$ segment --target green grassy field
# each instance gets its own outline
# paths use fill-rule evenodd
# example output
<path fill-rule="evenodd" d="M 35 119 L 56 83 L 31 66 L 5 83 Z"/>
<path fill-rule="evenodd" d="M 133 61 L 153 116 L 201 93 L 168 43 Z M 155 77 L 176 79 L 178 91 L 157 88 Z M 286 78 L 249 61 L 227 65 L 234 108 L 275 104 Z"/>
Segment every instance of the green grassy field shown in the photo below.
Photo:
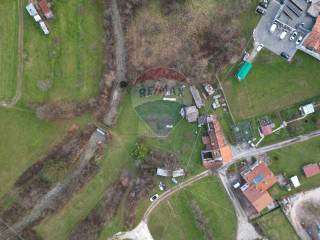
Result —
<path fill-rule="evenodd" d="M 290 223 L 288 221 L 280 209 L 278 209 L 261 217 L 254 221 L 260 226 L 265 236 L 270 240 L 297 240 L 299 239 Z"/>
<path fill-rule="evenodd" d="M 302 167 L 310 163 L 314 163 L 319 162 L 320 156 L 320 138 L 316 138 L 303 143 L 298 144 L 282 149 L 271 152 L 269 155 L 272 159 L 272 163 L 270 167 L 274 174 L 284 173 L 288 177 L 292 176 L 297 175 L 302 185 L 298 188 L 288 192 L 276 185 L 270 189 L 270 193 L 275 197 L 280 197 L 285 195 L 292 194 L 296 192 L 313 188 L 319 187 L 320 183 L 320 175 L 309 178 L 306 178 L 303 173 Z"/>
<path fill-rule="evenodd" d="M 319 73 L 320 75 L 319 61 L 299 51 L 290 65 L 279 57 L 264 49 L 258 56 L 253 65 L 253 68 L 245 81 L 240 82 L 233 76 L 240 66 L 235 66 L 233 70 L 229 75 L 228 78 L 223 81 L 223 85 L 231 107 L 231 110 L 237 120 L 248 118 L 282 109 L 289 105 L 297 103 L 314 96 L 319 95 L 320 90 Z"/>
<path fill-rule="evenodd" d="M 18 43 L 18 1 L 8 0 L 2 0 L 0 3 L 0 13 L 1 17 L 0 26 L 1 31 L 0 38 L 0 100 L 10 100 L 14 96 L 16 84 L 17 72 L 17 59 L 18 49 L 17 51 Z"/>
<path fill-rule="evenodd" d="M 130 154 L 138 139 L 142 138 L 144 143 L 152 149 L 163 151 L 167 151 L 175 153 L 182 164 L 188 172 L 189 176 L 202 170 L 200 158 L 200 149 L 202 148 L 201 137 L 197 138 L 197 134 L 195 131 L 199 128 L 195 125 L 180 121 L 167 138 L 157 138 L 151 137 L 150 130 L 146 123 L 140 119 L 138 115 L 132 106 L 130 94 L 125 94 L 120 107 L 120 114 L 116 128 L 111 130 L 112 138 L 112 143 L 108 145 L 104 156 L 99 162 L 100 169 L 97 175 L 78 193 L 71 199 L 63 209 L 53 216 L 45 220 L 38 225 L 36 229 L 44 239 L 67 239 L 76 223 L 85 217 L 88 213 L 97 203 L 100 199 L 104 190 L 114 181 L 124 168 L 134 172 L 136 168 Z M 124 219 L 124 215 L 119 213 L 104 229 L 101 235 L 102 240 L 116 232 L 125 230 Z M 138 222 L 142 214 L 149 204 L 149 201 L 142 201 L 138 205 L 136 222 Z M 126 210 L 123 205 L 120 210 L 124 213 Z M 185 140 L 190 138 L 190 142 Z"/>
<path fill-rule="evenodd" d="M 214 239 L 232 240 L 235 239 L 237 222 L 235 213 L 231 203 L 222 185 L 217 177 L 210 177 L 194 184 L 186 189 L 178 193 L 167 201 L 163 203 L 152 213 L 149 225 L 151 233 L 155 239 L 164 239 L 168 240 L 173 239 L 177 240 L 198 239 L 206 239 L 196 219 L 200 216 L 193 211 L 192 203 L 195 203 L 200 207 L 203 217 L 207 223 L 207 230 L 212 235 Z"/>
<path fill-rule="evenodd" d="M 47 122 L 37 119 L 35 115 L 27 109 L 23 108 L 17 109 L 0 109 L 0 134 L 1 138 L 0 151 L 0 166 L 1 164 L 0 173 L 1 179 L 0 192 L 0 196 L 7 192 L 24 170 L 27 168 L 38 159 L 40 155 L 45 153 L 49 147 L 53 145 L 66 130 L 71 123 L 71 121 L 67 121 Z M 82 117 L 83 118 L 76 119 L 72 122 L 81 124 L 85 123 L 88 119 L 87 115 Z"/>
<path fill-rule="evenodd" d="M 47 37 L 42 33 L 41 29 L 25 11 L 24 18 L 25 37 L 24 38 L 25 49 L 24 56 L 24 79 L 23 100 L 30 102 L 40 102 L 64 100 L 71 101 L 77 101 L 86 100 L 98 94 L 99 86 L 99 82 L 102 78 L 103 56 L 103 37 L 104 33 L 103 24 L 103 0 L 92 1 L 82 0 L 70 0 L 68 1 L 55 1 L 53 8 L 55 19 L 48 22 L 50 33 Z"/>

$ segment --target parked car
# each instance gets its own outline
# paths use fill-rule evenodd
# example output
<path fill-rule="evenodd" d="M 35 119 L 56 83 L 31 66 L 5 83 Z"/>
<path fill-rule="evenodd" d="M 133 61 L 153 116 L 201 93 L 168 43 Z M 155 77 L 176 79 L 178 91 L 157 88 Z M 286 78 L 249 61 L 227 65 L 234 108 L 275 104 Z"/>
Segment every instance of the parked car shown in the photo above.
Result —
<path fill-rule="evenodd" d="M 269 31 L 272 33 L 276 30 L 277 26 L 277 24 L 275 23 L 273 23 L 270 28 Z"/>
<path fill-rule="evenodd" d="M 263 49 L 264 45 L 263 44 L 259 44 L 256 49 L 257 52 L 259 52 Z"/>
<path fill-rule="evenodd" d="M 157 194 L 153 195 L 150 199 L 151 203 L 152 202 L 158 199 L 160 197 L 158 196 L 160 195 Z"/>
<path fill-rule="evenodd" d="M 261 7 L 262 6 L 258 6 L 256 9 L 256 12 L 261 15 L 264 15 L 266 13 L 266 9 Z"/>
<path fill-rule="evenodd" d="M 290 58 L 289 54 L 285 53 L 287 52 L 283 52 L 279 55 L 282 57 L 287 60 Z"/>
<path fill-rule="evenodd" d="M 178 180 L 177 182 L 176 178 L 173 178 L 171 179 L 174 184 L 178 184 Z"/>
<path fill-rule="evenodd" d="M 291 41 L 293 41 L 297 36 L 298 35 L 297 31 L 294 31 L 291 35 L 289 39 Z"/>
<path fill-rule="evenodd" d="M 301 34 L 296 41 L 296 45 L 297 45 L 301 44 L 303 37 Z"/>
<path fill-rule="evenodd" d="M 280 35 L 279 37 L 281 41 L 282 40 L 287 36 L 287 31 L 283 31 Z"/>

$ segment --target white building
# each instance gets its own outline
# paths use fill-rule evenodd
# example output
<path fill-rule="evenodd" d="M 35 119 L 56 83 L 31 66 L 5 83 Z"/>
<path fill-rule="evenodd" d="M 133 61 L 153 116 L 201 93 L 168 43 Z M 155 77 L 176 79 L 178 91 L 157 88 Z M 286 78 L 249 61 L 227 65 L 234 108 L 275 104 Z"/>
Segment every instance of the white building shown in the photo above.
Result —
<path fill-rule="evenodd" d="M 39 23 L 41 28 L 46 35 L 49 34 L 49 31 L 45 23 L 43 22 L 45 21 L 40 21 Z"/>
<path fill-rule="evenodd" d="M 292 184 L 295 188 L 299 187 L 301 185 L 299 180 L 297 176 L 294 176 L 290 178 L 290 180 Z"/>
<path fill-rule="evenodd" d="M 314 105 L 311 103 L 300 107 L 299 109 L 303 115 L 307 115 L 311 114 L 315 112 Z"/>
<path fill-rule="evenodd" d="M 29 15 L 33 17 L 37 15 L 38 15 L 38 13 L 33 4 L 34 3 L 29 3 L 26 7 L 27 12 L 28 10 Z"/>

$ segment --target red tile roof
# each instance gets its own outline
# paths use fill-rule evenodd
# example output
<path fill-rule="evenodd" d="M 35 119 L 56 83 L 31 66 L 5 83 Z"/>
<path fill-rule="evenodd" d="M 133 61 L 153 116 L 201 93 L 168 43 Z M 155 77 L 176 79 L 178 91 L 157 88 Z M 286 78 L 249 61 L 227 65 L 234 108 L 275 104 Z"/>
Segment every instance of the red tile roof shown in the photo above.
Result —
<path fill-rule="evenodd" d="M 308 165 L 307 165 L 303 167 L 304 173 L 306 177 L 310 177 L 320 174 L 320 168 L 318 164 L 310 164 Z"/>
<path fill-rule="evenodd" d="M 249 172 L 243 176 L 245 180 L 249 185 L 252 184 L 256 185 L 259 189 L 263 190 L 267 190 L 268 189 L 277 182 L 277 179 L 276 178 L 264 162 L 262 162 L 257 165 Z"/>
<path fill-rule="evenodd" d="M 39 0 L 39 5 L 44 14 L 51 12 L 50 11 L 48 4 L 46 0 L 41 0 L 40 2 Z"/>
<path fill-rule="evenodd" d="M 251 185 L 248 189 L 243 192 L 246 197 L 258 212 L 262 211 L 265 208 L 270 204 L 274 201 L 273 200 L 271 196 L 270 196 L 268 192 L 258 189 L 255 185 Z"/>
<path fill-rule="evenodd" d="M 265 136 L 271 135 L 272 133 L 272 127 L 270 123 L 269 125 L 265 125 L 260 127 L 261 133 Z"/>
<path fill-rule="evenodd" d="M 312 30 L 312 31 L 306 39 L 304 40 L 303 45 L 307 48 L 312 50 L 318 53 L 320 53 L 320 16 L 318 16 L 315 24 Z"/>

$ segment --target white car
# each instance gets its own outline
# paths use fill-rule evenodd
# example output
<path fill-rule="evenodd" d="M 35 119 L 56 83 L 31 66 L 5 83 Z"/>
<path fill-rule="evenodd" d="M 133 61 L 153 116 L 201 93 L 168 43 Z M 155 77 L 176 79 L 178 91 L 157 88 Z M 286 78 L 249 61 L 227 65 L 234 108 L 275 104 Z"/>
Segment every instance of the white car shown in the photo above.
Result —
<path fill-rule="evenodd" d="M 263 49 L 264 45 L 263 44 L 259 44 L 256 49 L 257 52 L 259 52 Z"/>
<path fill-rule="evenodd" d="M 299 45 L 302 41 L 303 37 L 304 36 L 300 35 L 297 40 L 296 43 L 296 45 Z"/>
<path fill-rule="evenodd" d="M 153 195 L 150 199 L 151 203 L 152 202 L 158 199 L 160 197 L 158 196 L 160 195 L 157 194 Z"/>
<path fill-rule="evenodd" d="M 277 26 L 277 24 L 275 23 L 273 23 L 270 28 L 269 31 L 272 33 L 276 30 Z"/>
<path fill-rule="evenodd" d="M 279 37 L 281 41 L 282 40 L 287 36 L 287 32 L 285 31 L 283 31 L 280 35 Z"/>
<path fill-rule="evenodd" d="M 293 41 L 297 36 L 298 34 L 295 30 L 291 35 L 289 39 L 291 41 Z"/>

